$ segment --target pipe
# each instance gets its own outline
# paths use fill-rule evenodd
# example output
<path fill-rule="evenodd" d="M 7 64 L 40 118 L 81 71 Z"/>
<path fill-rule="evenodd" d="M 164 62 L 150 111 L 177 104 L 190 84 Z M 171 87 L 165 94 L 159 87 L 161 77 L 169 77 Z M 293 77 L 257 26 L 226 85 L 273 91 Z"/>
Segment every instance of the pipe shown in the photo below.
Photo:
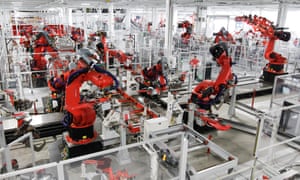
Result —
<path fill-rule="evenodd" d="M 254 102 L 256 95 L 256 89 L 254 87 L 253 92 L 251 104 L 251 109 L 255 108 L 254 107 Z"/>
<path fill-rule="evenodd" d="M 70 75 L 67 81 L 67 85 L 69 85 L 79 76 L 84 73 L 87 73 L 89 70 L 89 68 L 83 68 L 85 69 L 80 69 L 71 74 Z"/>

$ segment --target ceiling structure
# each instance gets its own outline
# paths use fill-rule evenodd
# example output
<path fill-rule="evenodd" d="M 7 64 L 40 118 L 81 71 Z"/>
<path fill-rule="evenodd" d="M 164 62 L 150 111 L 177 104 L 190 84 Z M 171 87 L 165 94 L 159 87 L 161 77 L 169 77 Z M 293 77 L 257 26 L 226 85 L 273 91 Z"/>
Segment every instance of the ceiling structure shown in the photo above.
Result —
<path fill-rule="evenodd" d="M 49 8 L 65 7 L 68 8 L 93 8 L 108 7 L 112 5 L 115 7 L 125 8 L 134 7 L 165 7 L 167 1 L 161 0 L 83 0 L 85 1 L 79 0 L 0 0 L 0 9 L 13 10 L 46 10 Z M 300 0 L 171 0 L 175 5 L 180 6 L 232 6 L 264 6 L 277 5 L 280 3 L 296 6 L 300 5 Z"/>

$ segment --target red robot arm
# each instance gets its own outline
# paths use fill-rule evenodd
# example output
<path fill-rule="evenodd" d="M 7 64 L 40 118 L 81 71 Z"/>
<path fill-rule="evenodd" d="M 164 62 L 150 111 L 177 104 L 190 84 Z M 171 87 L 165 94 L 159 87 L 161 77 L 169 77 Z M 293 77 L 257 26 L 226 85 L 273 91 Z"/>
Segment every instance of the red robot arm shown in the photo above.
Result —
<path fill-rule="evenodd" d="M 158 91 L 162 90 L 166 90 L 167 88 L 167 79 L 164 74 L 165 68 L 167 68 L 166 62 L 161 61 L 157 61 L 159 62 L 148 69 L 146 68 L 142 71 L 142 75 L 144 78 L 144 84 L 147 84 L 147 86 L 152 86 L 150 87 L 159 88 L 157 89 Z"/>
<path fill-rule="evenodd" d="M 73 27 L 71 27 L 71 40 L 72 38 L 75 42 L 79 42 L 80 43 L 84 41 L 84 30 L 79 28 Z"/>
<path fill-rule="evenodd" d="M 118 88 L 118 82 L 116 78 L 109 72 L 95 65 L 88 59 L 87 60 L 88 55 L 86 50 L 82 50 L 82 54 L 85 54 L 82 59 L 91 67 L 84 68 L 74 72 L 69 76 L 65 94 L 65 108 L 68 113 L 67 116 L 68 118 L 66 123 L 65 121 L 65 125 L 69 126 L 69 138 L 73 143 L 84 142 L 84 143 L 91 142 L 85 139 L 92 139 L 96 136 L 93 129 L 93 125 L 96 117 L 96 112 L 94 109 L 94 102 L 85 102 L 81 101 L 80 90 L 81 85 L 86 81 L 90 81 L 101 89 L 110 88 L 114 86 L 114 88 Z"/>
<path fill-rule="evenodd" d="M 142 71 L 142 75 L 146 81 L 154 81 L 158 79 L 160 73 L 159 70 L 159 69 L 157 64 L 153 66 L 148 69 L 146 68 Z"/>
<path fill-rule="evenodd" d="M 222 42 L 226 42 L 235 43 L 235 41 L 232 35 L 226 30 L 225 29 L 223 26 L 220 31 L 216 33 L 213 33 L 214 36 L 216 36 L 214 40 L 214 43 L 218 44 L 218 43 Z"/>
<path fill-rule="evenodd" d="M 191 101 L 199 106 L 196 116 L 199 116 L 202 121 L 211 126 L 219 130 L 228 130 L 232 127 L 229 125 L 224 125 L 218 122 L 220 121 L 209 114 L 212 112 L 211 107 L 212 105 L 219 104 L 222 96 L 224 96 L 225 90 L 228 89 L 231 83 L 230 82 L 235 78 L 231 71 L 231 59 L 227 53 L 227 48 L 225 43 L 220 43 L 210 48 L 210 52 L 215 58 L 217 63 L 221 66 L 221 70 L 216 80 L 215 81 L 209 80 L 205 80 L 200 83 L 194 88 L 192 92 Z M 204 113 L 208 111 L 208 114 Z M 237 81 L 234 82 L 237 83 Z"/>
<path fill-rule="evenodd" d="M 86 102 L 81 102 L 80 99 L 80 93 L 79 91 L 81 86 L 83 82 L 88 81 L 90 81 L 101 89 L 112 87 L 114 84 L 114 80 L 110 75 L 98 72 L 94 70 L 83 69 L 73 73 L 70 77 L 67 84 L 66 89 L 65 109 L 70 112 L 73 116 L 72 126 L 79 126 L 91 125 L 94 121 L 95 120 L 94 116 L 95 112 L 89 114 L 91 115 L 90 117 L 88 113 L 84 111 L 85 109 L 89 111 L 90 111 L 91 107 L 93 110 L 93 105 Z M 83 109 L 83 111 L 79 112 L 78 111 L 79 109 Z"/>
<path fill-rule="evenodd" d="M 222 41 L 222 36 L 219 32 L 214 34 L 216 36 L 214 40 L 214 43 L 218 43 Z"/>
<path fill-rule="evenodd" d="M 140 85 L 140 89 L 139 92 L 141 93 L 145 93 L 145 92 L 149 95 L 157 95 L 162 93 L 160 92 L 167 90 L 168 86 L 167 72 L 168 66 L 166 59 L 162 58 L 162 59 L 152 66 L 148 68 L 146 66 L 141 72 L 142 77 L 143 75 L 143 80 L 140 79 L 139 81 Z"/>
<path fill-rule="evenodd" d="M 210 48 L 210 51 L 212 55 L 216 58 L 216 62 L 221 66 L 221 69 L 219 74 L 215 81 L 210 80 L 206 80 L 201 82 L 193 89 L 192 96 L 192 101 L 196 104 L 198 104 L 202 109 L 202 107 L 207 110 L 210 110 L 210 106 L 213 104 L 217 103 L 219 96 L 223 96 L 224 90 L 226 90 L 229 86 L 233 80 L 235 84 L 237 83 L 236 79 L 234 80 L 234 76 L 231 70 L 231 59 L 227 54 L 227 48 L 225 44 L 224 43 L 220 43 Z M 214 100 L 210 98 L 211 94 L 215 96 Z"/>
<path fill-rule="evenodd" d="M 194 88 L 192 93 L 197 96 L 196 97 L 196 98 L 203 101 L 209 101 L 209 95 L 210 95 L 214 92 L 214 88 L 215 82 L 210 80 L 205 80 L 200 83 Z"/>
<path fill-rule="evenodd" d="M 162 75 L 160 75 L 159 78 L 160 90 L 165 91 L 163 90 L 167 90 L 167 82 L 166 78 Z"/>
<path fill-rule="evenodd" d="M 283 73 L 283 65 L 287 63 L 287 59 L 280 54 L 275 52 L 274 51 L 275 41 L 278 40 L 289 41 L 291 35 L 290 32 L 285 32 L 280 29 L 275 27 L 272 22 L 265 18 L 254 15 L 254 16 L 248 15 L 250 16 L 240 16 L 236 17 L 236 21 L 239 21 L 244 22 L 248 24 L 252 27 L 255 32 L 260 32 L 262 36 L 268 39 L 268 41 L 266 47 L 264 56 L 269 62 L 266 67 L 266 70 L 270 72 L 279 73 L 279 74 Z"/>
<path fill-rule="evenodd" d="M 120 50 L 116 50 L 110 49 L 109 51 L 109 55 L 118 59 L 119 62 L 123 64 L 124 63 L 126 62 L 129 57 L 122 51 Z"/>
<path fill-rule="evenodd" d="M 58 53 L 56 49 L 52 46 L 51 41 L 47 33 L 45 32 L 40 32 L 40 33 L 36 35 L 36 39 L 34 42 L 35 46 L 34 50 L 33 55 L 34 64 L 32 68 L 34 70 L 45 70 L 47 65 L 47 61 L 44 56 L 46 52 L 55 59 L 58 58 Z"/>
<path fill-rule="evenodd" d="M 192 32 L 193 31 L 192 28 L 193 25 L 188 21 L 184 21 L 184 22 L 178 24 L 178 27 L 181 28 L 185 28 L 186 30 L 185 32 L 181 34 L 181 36 L 183 43 L 188 43 L 188 40 L 191 38 Z"/>
<path fill-rule="evenodd" d="M 221 67 L 221 71 L 220 71 L 218 76 L 216 80 L 214 85 L 214 89 L 217 91 L 219 91 L 220 86 L 227 85 L 229 80 L 232 80 L 233 78 L 233 77 L 231 69 L 232 61 L 231 63 L 231 59 L 228 55 L 227 57 L 227 53 L 224 51 L 218 59 L 216 60 L 219 66 L 220 65 Z"/>

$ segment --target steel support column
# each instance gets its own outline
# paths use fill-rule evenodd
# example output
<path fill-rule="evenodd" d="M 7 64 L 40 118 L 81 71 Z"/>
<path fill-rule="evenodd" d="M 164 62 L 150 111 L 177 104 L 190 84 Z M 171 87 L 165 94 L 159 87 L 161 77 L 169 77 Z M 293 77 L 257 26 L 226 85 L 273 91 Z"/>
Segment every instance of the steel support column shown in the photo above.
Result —
<path fill-rule="evenodd" d="M 173 18 L 173 5 L 172 0 L 166 0 L 166 22 L 165 41 L 164 45 L 165 49 L 165 57 L 167 57 L 168 63 L 169 66 L 170 64 L 170 57 L 172 54 L 172 40 Z"/>
<path fill-rule="evenodd" d="M 188 142 L 187 138 L 184 133 L 181 138 L 181 153 L 180 157 L 179 174 L 179 179 L 181 180 L 185 179 L 186 175 L 187 164 L 188 148 Z"/>
<path fill-rule="evenodd" d="M 280 3 L 278 9 L 277 20 L 276 25 L 278 25 L 280 27 L 286 26 L 285 25 L 287 14 L 287 8 L 286 4 L 282 3 Z"/>

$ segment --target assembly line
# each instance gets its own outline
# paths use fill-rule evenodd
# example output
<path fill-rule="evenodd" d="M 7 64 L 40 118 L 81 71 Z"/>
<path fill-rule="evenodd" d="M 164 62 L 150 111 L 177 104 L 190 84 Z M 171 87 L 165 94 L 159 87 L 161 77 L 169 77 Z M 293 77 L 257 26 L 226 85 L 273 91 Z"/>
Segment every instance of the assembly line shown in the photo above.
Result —
<path fill-rule="evenodd" d="M 143 18 L 138 15 L 125 22 L 129 15 L 134 14 L 135 10 L 96 8 L 85 13 L 98 13 L 105 21 L 95 21 L 96 31 L 87 26 L 69 25 L 58 23 L 43 24 L 38 26 L 34 24 L 6 24 L 4 19 L 0 26 L 1 58 L 0 114 L 1 120 L 0 127 L 1 179 L 47 179 L 51 180 L 78 179 L 122 180 L 127 179 L 191 179 L 296 179 L 300 177 L 298 164 L 300 124 L 299 107 L 300 78 L 297 59 L 292 59 L 290 55 L 282 54 L 278 44 L 287 43 L 294 37 L 287 27 L 282 27 L 265 17 L 256 14 L 231 16 L 235 23 L 249 29 L 236 32 L 229 32 L 225 25 L 210 34 L 212 38 L 196 36 L 201 17 L 198 19 L 178 16 L 176 23 L 172 26 L 173 16 L 154 24 L 154 20 L 145 23 Z M 65 11 L 65 16 L 80 13 L 83 9 L 70 8 L 69 14 Z M 30 17 L 32 12 L 20 11 Z M 169 11 L 178 6 L 170 6 Z M 175 36 L 172 29 L 178 32 Z M 171 16 L 173 12 L 165 12 Z M 44 19 L 36 18 L 38 22 Z"/>

